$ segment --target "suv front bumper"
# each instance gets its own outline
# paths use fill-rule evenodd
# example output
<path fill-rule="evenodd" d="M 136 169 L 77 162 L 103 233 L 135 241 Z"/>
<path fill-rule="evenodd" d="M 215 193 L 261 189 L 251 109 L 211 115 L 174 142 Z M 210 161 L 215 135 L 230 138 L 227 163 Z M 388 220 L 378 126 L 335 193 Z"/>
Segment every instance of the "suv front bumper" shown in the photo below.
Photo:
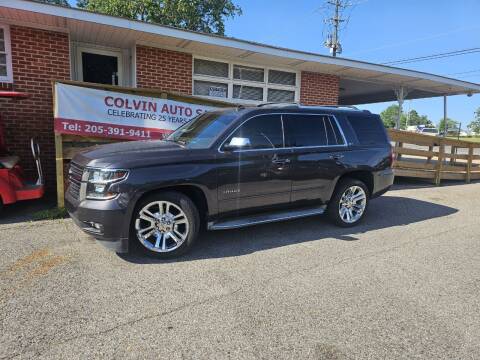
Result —
<path fill-rule="evenodd" d="M 126 207 L 121 206 L 122 202 L 117 198 L 110 200 L 76 200 L 67 191 L 65 195 L 65 206 L 71 218 L 84 232 L 96 238 L 101 244 L 114 251 L 121 253 L 128 252 L 129 228 L 129 215 Z"/>

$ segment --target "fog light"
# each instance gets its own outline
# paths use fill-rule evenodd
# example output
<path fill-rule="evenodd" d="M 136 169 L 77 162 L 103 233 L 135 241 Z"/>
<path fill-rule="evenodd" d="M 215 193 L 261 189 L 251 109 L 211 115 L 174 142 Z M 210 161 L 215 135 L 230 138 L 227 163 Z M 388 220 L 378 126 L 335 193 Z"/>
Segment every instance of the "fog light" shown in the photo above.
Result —
<path fill-rule="evenodd" d="M 104 228 L 102 224 L 94 222 L 90 222 L 86 221 L 84 223 L 89 226 L 89 227 L 90 228 L 85 230 L 89 230 L 93 232 L 99 233 L 103 233 L 103 230 Z"/>

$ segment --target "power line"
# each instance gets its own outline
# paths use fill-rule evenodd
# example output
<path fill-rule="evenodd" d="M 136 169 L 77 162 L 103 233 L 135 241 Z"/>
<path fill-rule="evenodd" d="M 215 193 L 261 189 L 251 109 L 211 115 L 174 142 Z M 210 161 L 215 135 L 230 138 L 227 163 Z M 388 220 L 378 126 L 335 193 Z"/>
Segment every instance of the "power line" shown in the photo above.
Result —
<path fill-rule="evenodd" d="M 389 43 L 382 46 L 354 52 L 349 55 L 356 55 L 368 53 L 391 48 L 399 47 L 429 40 L 435 39 L 449 35 L 460 32 L 475 30 L 480 28 L 478 25 L 473 27 L 460 27 L 446 32 L 436 33 L 425 36 L 402 41 L 394 43 Z"/>
<path fill-rule="evenodd" d="M 448 52 L 428 55 L 419 57 L 409 58 L 393 61 L 382 63 L 385 65 L 394 65 L 411 63 L 438 59 L 456 56 L 471 54 L 480 52 L 480 48 L 468 48 L 470 49 L 465 49 Z"/>
<path fill-rule="evenodd" d="M 473 73 L 480 72 L 480 69 L 476 69 L 467 71 L 453 73 L 445 74 L 448 75 L 457 75 L 468 74 Z"/>

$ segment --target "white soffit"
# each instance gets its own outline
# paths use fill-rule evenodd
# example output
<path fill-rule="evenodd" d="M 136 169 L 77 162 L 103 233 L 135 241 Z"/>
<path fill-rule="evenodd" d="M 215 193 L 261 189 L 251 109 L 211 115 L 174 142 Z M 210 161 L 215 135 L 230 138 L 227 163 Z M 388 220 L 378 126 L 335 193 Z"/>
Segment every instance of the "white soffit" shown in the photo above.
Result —
<path fill-rule="evenodd" d="M 276 47 L 247 41 L 190 31 L 100 14 L 73 8 L 69 8 L 22 0 L 0 0 L 0 20 L 9 23 L 67 32 L 73 41 L 116 47 L 129 47 L 140 44 L 188 52 L 203 56 L 219 58 L 267 66 L 289 68 L 297 70 L 317 72 L 338 75 L 341 80 L 340 100 L 349 98 L 348 102 L 362 100 L 362 94 L 357 92 L 363 91 L 366 102 L 382 101 L 386 98 L 393 100 L 393 88 L 401 86 L 411 89 L 409 98 L 476 93 L 480 93 L 480 85 L 426 73 L 352 60 Z"/>

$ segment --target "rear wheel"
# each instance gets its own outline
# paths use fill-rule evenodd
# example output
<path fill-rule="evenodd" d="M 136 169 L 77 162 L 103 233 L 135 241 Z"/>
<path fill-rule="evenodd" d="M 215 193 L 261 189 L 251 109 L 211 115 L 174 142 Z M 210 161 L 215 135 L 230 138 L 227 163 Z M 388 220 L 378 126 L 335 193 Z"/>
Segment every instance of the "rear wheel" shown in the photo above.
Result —
<path fill-rule="evenodd" d="M 367 186 L 361 181 L 356 179 L 346 178 L 339 181 L 328 207 L 328 214 L 331 220 L 338 225 L 344 227 L 350 227 L 355 225 L 361 221 L 367 209 L 369 200 L 369 192 Z"/>
<path fill-rule="evenodd" d="M 134 245 L 134 247 L 151 256 L 159 258 L 170 258 L 180 256 L 189 250 L 193 245 L 197 237 L 200 224 L 198 210 L 192 201 L 186 196 L 177 192 L 160 192 L 147 197 L 140 202 L 136 209 L 131 226 L 131 241 Z"/>

